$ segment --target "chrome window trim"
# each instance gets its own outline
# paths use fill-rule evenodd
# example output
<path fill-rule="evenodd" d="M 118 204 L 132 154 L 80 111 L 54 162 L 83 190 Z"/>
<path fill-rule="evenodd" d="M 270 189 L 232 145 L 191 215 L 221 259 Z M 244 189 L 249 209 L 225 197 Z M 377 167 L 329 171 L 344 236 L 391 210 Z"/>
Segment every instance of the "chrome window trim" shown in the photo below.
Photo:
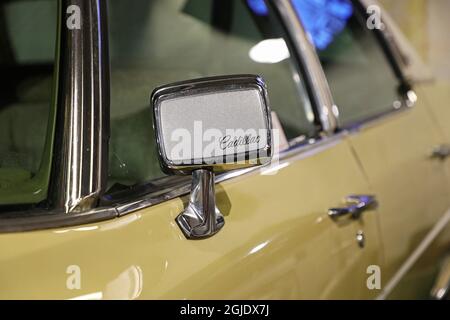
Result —
<path fill-rule="evenodd" d="M 415 105 L 415 101 L 409 99 L 405 97 L 400 101 L 401 105 L 399 108 L 393 108 L 389 110 L 379 113 L 373 116 L 367 118 L 360 122 L 357 122 L 348 127 L 341 129 L 351 134 L 355 134 L 361 131 L 374 126 L 381 122 L 385 120 L 409 111 Z"/>
<path fill-rule="evenodd" d="M 317 54 L 312 44 L 311 44 L 298 16 L 290 0 L 273 0 L 268 2 L 273 5 L 273 7 L 283 23 L 292 42 L 294 51 L 300 66 L 301 77 L 304 77 L 308 92 L 313 103 L 313 108 L 318 116 L 323 134 L 327 135 L 331 135 L 337 130 L 338 124 L 338 111 L 335 105 L 324 73 Z"/>
<path fill-rule="evenodd" d="M 34 212 L 27 211 L 21 213 L 15 212 L 13 216 L 4 215 L 0 216 L 0 233 L 9 233 L 61 228 L 73 226 L 79 226 L 109 220 L 127 215 L 139 210 L 151 207 L 158 204 L 189 194 L 191 181 L 187 181 L 176 185 L 163 192 L 159 191 L 154 192 L 133 200 L 127 201 L 114 205 L 106 207 L 101 207 L 83 212 L 78 212 L 71 214 L 66 214 L 61 210 Z M 295 146 L 283 151 L 279 155 L 280 161 L 278 166 L 283 167 L 288 161 L 293 159 L 298 160 L 314 155 L 334 146 L 344 139 L 347 132 L 343 131 L 337 134 L 317 140 L 310 139 L 307 144 L 299 145 Z M 250 174 L 258 174 L 258 171 L 266 169 L 268 165 L 264 166 L 241 169 L 224 173 L 217 176 L 216 183 L 224 182 L 234 178 Z"/>
<path fill-rule="evenodd" d="M 313 83 L 319 86 L 313 88 L 313 96 L 317 97 L 315 106 L 319 114 L 324 134 L 332 135 L 335 132 L 344 130 L 350 133 L 354 133 L 364 128 L 371 126 L 384 119 L 403 111 L 408 110 L 415 105 L 418 96 L 404 75 L 401 57 L 397 53 L 395 45 L 395 38 L 390 35 L 387 28 L 379 30 L 380 36 L 377 40 L 386 57 L 391 68 L 396 75 L 403 90 L 399 96 L 399 101 L 393 101 L 391 109 L 366 118 L 347 127 L 341 127 L 339 124 L 339 106 L 336 105 L 326 77 L 316 50 L 309 40 L 305 30 L 293 6 L 291 0 L 271 0 L 281 16 L 283 21 L 287 26 L 288 32 L 293 38 L 297 55 L 301 61 L 311 68 L 301 71 L 309 76 L 306 82 Z M 350 0 L 358 5 L 366 12 L 367 8 L 367 3 L 363 0 Z M 400 102 L 400 107 L 393 107 L 398 102 Z M 322 104 L 323 108 L 319 108 Z"/>
<path fill-rule="evenodd" d="M 61 9 L 60 49 L 61 53 L 60 70 L 62 76 L 60 81 L 55 142 L 49 193 L 49 204 L 51 209 L 68 213 L 79 212 L 91 209 L 97 206 L 98 200 L 105 189 L 107 173 L 109 126 L 109 93 L 108 68 L 105 63 L 108 59 L 107 42 L 106 33 L 101 31 L 106 25 L 106 16 L 101 13 L 105 4 L 102 0 L 62 0 Z M 72 5 L 77 5 L 81 10 L 81 29 L 70 29 L 66 27 L 67 8 Z"/>
<path fill-rule="evenodd" d="M 115 208 L 98 208 L 87 211 L 70 214 L 67 214 L 62 210 L 34 212 L 15 212 L 14 217 L 10 218 L 4 217 L 0 218 L 0 234 L 5 233 L 23 232 L 41 230 L 61 228 L 73 226 L 79 226 L 83 225 L 111 219 L 117 217 L 117 212 Z"/>
<path fill-rule="evenodd" d="M 392 108 L 388 110 L 380 112 L 372 116 L 367 117 L 361 121 L 357 121 L 347 126 L 340 126 L 339 115 L 339 106 L 336 105 L 326 77 L 317 53 L 314 47 L 310 42 L 303 27 L 301 26 L 301 22 L 293 7 L 291 0 L 274 0 L 272 1 L 280 3 L 280 8 L 285 10 L 285 14 L 294 15 L 298 21 L 297 24 L 300 28 L 296 27 L 294 22 L 291 28 L 301 39 L 300 43 L 307 44 L 308 54 L 305 56 L 300 55 L 304 61 L 309 61 L 314 67 L 312 72 L 316 72 L 316 76 L 309 80 L 314 82 L 314 78 L 321 80 L 321 89 L 326 92 L 320 96 L 324 97 L 328 107 L 320 109 L 326 114 L 320 116 L 325 133 L 331 134 L 343 130 L 353 134 L 382 120 L 403 111 L 411 109 L 417 103 L 417 95 L 412 86 L 405 76 L 404 69 L 404 65 L 398 49 L 398 45 L 387 27 L 377 30 L 376 39 L 386 57 L 388 64 L 398 79 L 400 88 L 399 99 L 392 102 Z M 357 10 L 362 14 L 367 14 L 367 8 L 369 4 L 366 0 L 350 0 L 354 6 L 358 6 Z M 325 130 L 327 122 L 325 116 L 329 114 L 334 129 L 329 131 Z M 298 29 L 302 30 L 302 35 L 298 33 Z M 384 22 L 381 14 L 381 22 Z M 290 18 L 286 21 L 292 21 Z M 399 103 L 398 107 L 394 106 Z"/>

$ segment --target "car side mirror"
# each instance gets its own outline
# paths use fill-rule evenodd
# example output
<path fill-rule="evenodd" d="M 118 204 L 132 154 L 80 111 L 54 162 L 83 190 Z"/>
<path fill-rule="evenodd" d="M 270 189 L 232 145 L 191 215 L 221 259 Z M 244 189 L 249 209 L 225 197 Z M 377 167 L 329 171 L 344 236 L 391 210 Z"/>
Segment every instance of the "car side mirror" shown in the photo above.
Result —
<path fill-rule="evenodd" d="M 163 171 L 169 174 L 193 174 L 189 206 L 175 219 L 185 235 L 189 239 L 206 238 L 216 233 L 224 226 L 224 218 L 216 206 L 214 186 L 215 173 L 266 164 L 272 159 L 272 127 L 266 86 L 261 77 L 253 75 L 233 75 L 196 79 L 162 86 L 153 91 L 151 99 L 154 121 L 154 127 L 160 163 Z"/>

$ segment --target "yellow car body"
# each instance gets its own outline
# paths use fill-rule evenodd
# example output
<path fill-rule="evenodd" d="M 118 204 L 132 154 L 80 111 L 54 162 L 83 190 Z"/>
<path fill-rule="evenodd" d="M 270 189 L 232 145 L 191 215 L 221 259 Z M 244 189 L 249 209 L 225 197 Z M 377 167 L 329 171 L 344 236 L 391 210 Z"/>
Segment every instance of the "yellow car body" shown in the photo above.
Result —
<path fill-rule="evenodd" d="M 343 130 L 307 144 L 283 151 L 277 166 L 241 170 L 236 174 L 225 174 L 216 187 L 217 206 L 224 215 L 226 223 L 222 230 L 210 238 L 199 240 L 187 240 L 174 220 L 188 202 L 187 189 L 179 196 L 163 198 L 141 197 L 135 208 L 120 216 L 87 223 L 82 222 L 60 227 L 46 227 L 39 230 L 2 232 L 0 236 L 0 299 L 328 299 L 427 298 L 440 264 L 450 248 L 450 159 L 432 158 L 433 148 L 450 143 L 450 110 L 448 106 L 450 86 L 444 83 L 414 83 L 417 100 L 414 106 L 402 108 L 379 116 L 353 129 Z M 341 206 L 346 196 L 354 194 L 376 194 L 379 206 L 364 213 L 360 220 L 335 221 L 328 216 L 328 208 Z M 374 273 L 381 276 L 381 286 L 372 286 Z"/>
<path fill-rule="evenodd" d="M 271 175 L 259 169 L 221 183 L 217 187 L 218 206 L 225 215 L 226 224 L 223 230 L 209 239 L 194 241 L 187 240 L 173 220 L 183 209 L 186 197 L 177 198 L 109 221 L 64 228 L 0 235 L 1 250 L 0 265 L 1 298 L 60 299 L 86 298 L 91 299 L 300 299 L 361 299 L 378 297 L 383 290 L 369 290 L 366 285 L 369 265 L 379 265 L 382 271 L 382 287 L 386 285 L 438 221 L 449 215 L 448 177 L 442 174 L 445 163 L 431 161 L 426 157 L 430 146 L 450 138 L 429 128 L 438 128 L 420 94 L 419 103 L 413 108 L 380 119 L 357 133 L 345 133 L 304 149 L 292 151 L 281 159 L 277 174 Z M 400 281 L 394 292 L 396 297 L 423 297 L 436 272 L 437 258 L 448 250 L 450 235 L 448 222 L 429 245 L 430 259 L 413 266 L 409 279 Z M 327 206 L 339 204 L 344 196 L 353 192 L 378 194 L 382 205 L 376 210 L 365 213 L 364 220 L 339 227 L 327 215 Z M 420 172 L 413 166 L 396 166 L 412 180 L 392 181 L 389 163 L 400 162 L 408 156 L 424 171 Z M 72 274 L 71 265 L 80 266 L 81 286 L 80 290 L 70 290 L 66 285 Z M 365 147 L 373 139 L 382 139 L 387 143 L 384 151 Z M 354 239 L 358 229 L 365 231 L 366 245 L 362 250 Z M 373 159 L 367 163 L 374 168 L 361 168 L 359 157 Z M 325 176 L 311 188 L 302 182 Z M 376 158 L 377 154 L 383 154 L 384 162 Z M 363 171 L 374 172 L 374 178 Z M 434 112 L 447 112 L 436 107 Z M 396 143 L 402 144 L 403 148 L 395 148 Z M 412 138 L 418 143 L 407 143 Z"/>

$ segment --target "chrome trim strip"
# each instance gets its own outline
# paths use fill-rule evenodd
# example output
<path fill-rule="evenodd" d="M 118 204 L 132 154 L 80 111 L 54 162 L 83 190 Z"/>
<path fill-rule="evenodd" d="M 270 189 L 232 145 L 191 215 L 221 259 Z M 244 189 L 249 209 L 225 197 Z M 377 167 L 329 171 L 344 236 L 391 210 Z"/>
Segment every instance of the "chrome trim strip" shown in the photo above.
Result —
<path fill-rule="evenodd" d="M 65 214 L 61 211 L 47 212 L 44 214 L 25 212 L 21 213 L 15 213 L 14 216 L 9 218 L 0 216 L 0 233 L 21 232 L 54 228 L 59 228 L 77 225 L 87 224 L 111 219 L 116 217 L 120 217 L 142 209 L 156 205 L 166 201 L 186 195 L 190 193 L 191 182 L 189 179 L 161 192 L 160 190 L 125 203 L 119 204 L 114 207 L 103 208 L 99 208 L 80 213 Z M 312 156 L 336 145 L 344 138 L 346 131 L 341 133 L 315 141 L 310 141 L 309 144 L 299 145 L 282 152 L 279 156 L 281 167 L 288 161 L 299 160 Z M 266 165 L 261 167 L 255 167 L 237 170 L 224 173 L 217 176 L 216 183 L 219 183 L 248 174 L 258 174 L 258 171 L 262 172 L 270 166 Z M 178 178 L 174 176 L 171 178 Z"/>
<path fill-rule="evenodd" d="M 88 224 L 111 219 L 117 217 L 117 211 L 113 208 L 99 208 L 88 211 L 70 214 L 64 214 L 64 212 L 47 212 L 44 214 L 35 216 L 31 216 L 26 214 L 12 218 L 0 218 L 0 233 L 9 233 L 60 228 Z"/>
<path fill-rule="evenodd" d="M 360 122 L 355 123 L 349 127 L 344 127 L 343 130 L 345 130 L 351 134 L 357 133 L 361 130 L 375 125 L 379 122 L 391 117 L 401 114 L 408 111 L 412 110 L 417 100 L 410 100 L 407 96 L 403 96 L 400 102 L 401 106 L 397 108 L 393 107 L 392 109 L 382 112 L 371 117 L 367 118 Z M 409 91 L 412 92 L 414 91 Z"/>
<path fill-rule="evenodd" d="M 382 291 L 376 299 L 381 300 L 385 299 L 391 294 L 393 290 L 398 284 L 401 280 L 417 261 L 445 227 L 450 223 L 450 207 L 438 221 L 408 258 L 394 275 L 388 282 L 382 290 Z"/>
<path fill-rule="evenodd" d="M 189 194 L 190 190 L 190 180 L 185 183 L 175 187 L 163 194 L 159 194 L 156 191 L 156 196 L 152 196 L 152 194 L 146 195 L 132 202 L 120 204 L 116 207 L 119 217 L 135 211 L 158 204 L 165 201 Z M 309 144 L 294 147 L 283 152 L 279 155 L 280 165 L 282 165 L 293 158 L 299 159 L 308 157 L 325 150 L 337 144 L 343 138 L 346 133 L 342 131 L 341 133 L 328 137 L 322 139 L 318 141 L 313 141 Z M 228 180 L 234 178 L 248 174 L 255 174 L 259 171 L 267 170 L 270 164 L 267 165 L 236 170 L 217 175 L 216 183 L 220 183 Z M 278 155 L 274 155 L 275 158 Z"/>
<path fill-rule="evenodd" d="M 64 0 L 61 7 L 62 11 L 61 50 L 61 69 L 62 80 L 58 113 L 58 120 L 55 141 L 55 150 L 51 185 L 49 191 L 50 196 L 49 200 L 51 208 L 67 213 L 84 211 L 94 208 L 97 204 L 99 197 L 104 191 L 106 183 L 108 156 L 109 118 L 109 95 L 108 68 L 104 63 L 107 59 L 107 43 L 102 31 L 104 24 L 101 19 L 106 19 L 100 9 L 103 5 L 100 0 Z M 76 5 L 80 7 L 82 24 L 80 29 L 69 30 L 66 26 L 66 8 L 71 5 Z"/>
<path fill-rule="evenodd" d="M 335 104 L 316 51 L 312 44 L 311 44 L 298 16 L 290 0 L 273 0 L 272 2 L 285 25 L 293 43 L 294 49 L 300 60 L 302 72 L 302 76 L 306 78 L 306 84 L 310 86 L 310 94 L 318 113 L 322 127 L 323 133 L 330 135 L 334 133 L 338 126 L 338 110 Z"/>

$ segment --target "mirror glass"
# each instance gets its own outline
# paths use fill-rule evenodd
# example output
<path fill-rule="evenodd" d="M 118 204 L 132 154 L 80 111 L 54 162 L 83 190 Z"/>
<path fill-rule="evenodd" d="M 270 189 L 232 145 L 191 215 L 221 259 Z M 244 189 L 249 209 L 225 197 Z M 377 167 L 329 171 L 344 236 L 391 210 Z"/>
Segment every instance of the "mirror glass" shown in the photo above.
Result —
<path fill-rule="evenodd" d="M 271 160 L 271 124 L 267 93 L 263 80 L 257 76 L 227 76 L 200 79 L 169 85 L 158 89 L 153 93 L 152 100 L 154 111 L 154 122 L 158 144 L 160 159 L 164 168 L 169 171 L 188 171 L 201 168 L 210 168 L 216 171 L 230 170 L 235 168 L 263 164 Z"/>

